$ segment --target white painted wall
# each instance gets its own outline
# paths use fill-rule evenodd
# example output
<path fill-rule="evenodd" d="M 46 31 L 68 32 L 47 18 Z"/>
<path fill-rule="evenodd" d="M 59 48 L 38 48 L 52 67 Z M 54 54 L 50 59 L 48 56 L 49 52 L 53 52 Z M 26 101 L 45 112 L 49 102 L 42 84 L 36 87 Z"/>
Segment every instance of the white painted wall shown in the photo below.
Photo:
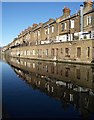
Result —
<path fill-rule="evenodd" d="M 60 37 L 56 36 L 56 42 L 60 42 L 61 41 L 62 42 L 67 41 L 67 35 L 61 35 L 59 36 Z"/>
<path fill-rule="evenodd" d="M 94 31 L 91 31 L 91 38 L 94 39 Z"/>
<path fill-rule="evenodd" d="M 41 41 L 41 44 L 47 44 L 51 42 L 47 40 L 45 41 Z"/>

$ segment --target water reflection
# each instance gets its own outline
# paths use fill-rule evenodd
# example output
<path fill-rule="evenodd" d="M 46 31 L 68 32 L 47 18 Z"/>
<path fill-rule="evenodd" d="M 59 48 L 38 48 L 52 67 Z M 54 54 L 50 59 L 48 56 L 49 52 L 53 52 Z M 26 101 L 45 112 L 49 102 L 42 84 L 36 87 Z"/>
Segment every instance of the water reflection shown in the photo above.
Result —
<path fill-rule="evenodd" d="M 52 97 L 61 101 L 63 109 L 68 109 L 70 103 L 74 108 L 76 110 L 78 110 L 81 115 L 85 117 L 85 118 L 90 116 L 91 113 L 94 113 L 94 67 L 92 66 L 79 65 L 71 64 L 57 63 L 52 62 L 38 61 L 22 59 L 10 58 L 9 57 L 5 59 L 8 63 L 10 65 L 17 75 L 19 77 L 27 83 L 34 89 L 38 89 L 42 92 Z"/>

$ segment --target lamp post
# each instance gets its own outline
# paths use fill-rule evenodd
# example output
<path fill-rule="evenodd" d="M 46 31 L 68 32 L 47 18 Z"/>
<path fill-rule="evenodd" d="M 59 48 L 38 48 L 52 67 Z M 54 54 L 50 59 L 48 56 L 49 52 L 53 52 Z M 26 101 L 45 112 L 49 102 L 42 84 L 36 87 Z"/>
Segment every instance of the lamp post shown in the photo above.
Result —
<path fill-rule="evenodd" d="M 47 38 L 49 42 L 49 29 L 50 27 L 48 23 L 48 25 L 47 36 L 48 34 Z"/>
<path fill-rule="evenodd" d="M 71 27 L 71 21 L 69 17 L 69 30 L 70 42 L 71 40 L 71 29 L 70 31 Z M 69 39 L 69 38 L 68 37 L 68 39 Z"/>
<path fill-rule="evenodd" d="M 57 25 L 58 37 L 58 42 L 59 40 L 59 23 L 58 21 Z"/>

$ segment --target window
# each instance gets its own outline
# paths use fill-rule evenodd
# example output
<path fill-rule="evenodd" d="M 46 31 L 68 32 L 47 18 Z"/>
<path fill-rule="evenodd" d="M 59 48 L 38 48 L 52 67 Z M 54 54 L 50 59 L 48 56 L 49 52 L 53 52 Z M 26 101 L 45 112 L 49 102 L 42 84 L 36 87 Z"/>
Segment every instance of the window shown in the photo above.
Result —
<path fill-rule="evenodd" d="M 56 55 L 58 58 L 58 48 L 56 48 Z"/>
<path fill-rule="evenodd" d="M 92 36 L 91 31 L 89 31 L 90 37 L 91 39 Z"/>
<path fill-rule="evenodd" d="M 67 33 L 67 35 L 67 42 L 69 38 L 68 35 Z"/>
<path fill-rule="evenodd" d="M 37 52 L 38 52 L 37 54 L 39 58 L 39 50 L 39 48 Z"/>
<path fill-rule="evenodd" d="M 53 57 L 54 55 L 54 51 L 55 53 L 54 48 L 52 48 L 52 53 L 51 53 Z"/>
<path fill-rule="evenodd" d="M 48 56 L 48 49 L 46 49 L 46 56 Z"/>
<path fill-rule="evenodd" d="M 40 29 L 38 32 L 38 36 L 40 36 Z"/>
<path fill-rule="evenodd" d="M 63 75 L 63 70 L 60 71 L 61 75 Z"/>
<path fill-rule="evenodd" d="M 63 48 L 61 48 L 61 54 L 63 54 Z"/>
<path fill-rule="evenodd" d="M 92 57 L 94 60 L 94 47 L 91 49 L 93 49 L 92 52 Z"/>
<path fill-rule="evenodd" d="M 48 35 L 50 31 L 50 30 L 49 26 L 48 29 Z"/>
<path fill-rule="evenodd" d="M 38 57 L 41 57 L 42 55 L 42 49 L 38 49 L 37 52 Z"/>
<path fill-rule="evenodd" d="M 42 57 L 42 49 L 39 50 L 40 57 Z"/>
<path fill-rule="evenodd" d="M 27 34 L 26 37 L 27 40 L 31 39 L 30 38 L 30 34 Z"/>
<path fill-rule="evenodd" d="M 45 66 L 46 72 L 48 72 L 48 65 Z"/>
<path fill-rule="evenodd" d="M 81 56 L 81 47 L 78 47 L 77 50 L 77 57 L 80 58 Z"/>
<path fill-rule="evenodd" d="M 70 68 L 66 68 L 65 71 L 65 77 L 69 77 Z"/>
<path fill-rule="evenodd" d="M 62 30 L 63 32 L 65 28 L 65 24 L 63 23 L 62 23 Z"/>
<path fill-rule="evenodd" d="M 35 33 L 36 37 L 38 34 L 37 30 Z"/>
<path fill-rule="evenodd" d="M 66 26 L 66 22 L 65 25 L 65 31 L 67 27 Z"/>
<path fill-rule="evenodd" d="M 87 56 L 90 57 L 90 47 L 88 47 L 87 50 Z"/>
<path fill-rule="evenodd" d="M 74 41 L 74 33 L 72 33 L 72 38 Z"/>
<path fill-rule="evenodd" d="M 27 51 L 24 51 L 24 55 L 27 55 Z"/>
<path fill-rule="evenodd" d="M 86 79 L 88 82 L 89 78 L 89 70 L 87 70 L 87 79 Z"/>
<path fill-rule="evenodd" d="M 34 37 L 36 37 L 35 32 L 34 33 Z"/>
<path fill-rule="evenodd" d="M 45 34 L 47 34 L 47 27 L 45 30 Z"/>
<path fill-rule="evenodd" d="M 92 21 L 92 17 L 90 16 L 89 16 L 89 23 L 90 25 Z"/>
<path fill-rule="evenodd" d="M 30 55 L 30 51 L 27 51 L 27 55 Z"/>
<path fill-rule="evenodd" d="M 71 20 L 71 28 L 74 28 L 74 20 Z"/>
<path fill-rule="evenodd" d="M 54 31 L 54 26 L 52 26 L 52 34 Z"/>
<path fill-rule="evenodd" d="M 80 79 L 80 75 L 81 77 L 80 73 L 80 69 L 78 69 L 76 70 L 77 78 L 78 79 Z"/>
<path fill-rule="evenodd" d="M 33 55 L 35 55 L 35 50 L 33 50 Z"/>
<path fill-rule="evenodd" d="M 55 71 L 55 69 L 53 65 L 51 65 L 51 73 L 53 74 Z"/>
<path fill-rule="evenodd" d="M 66 30 L 66 23 L 62 23 L 62 31 Z"/>
<path fill-rule="evenodd" d="M 92 21 L 92 17 L 91 16 L 87 16 L 87 25 L 90 25 Z"/>
<path fill-rule="evenodd" d="M 65 48 L 65 57 L 70 57 L 69 52 L 69 48 Z"/>

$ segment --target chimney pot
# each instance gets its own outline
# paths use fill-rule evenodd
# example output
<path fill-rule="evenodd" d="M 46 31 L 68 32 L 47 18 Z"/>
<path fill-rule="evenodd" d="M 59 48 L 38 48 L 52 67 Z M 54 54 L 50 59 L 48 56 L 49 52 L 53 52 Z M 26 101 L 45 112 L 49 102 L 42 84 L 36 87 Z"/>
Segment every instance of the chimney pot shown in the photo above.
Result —
<path fill-rule="evenodd" d="M 69 8 L 65 7 L 64 7 L 63 11 L 63 15 L 68 16 L 70 15 L 71 10 Z"/>

